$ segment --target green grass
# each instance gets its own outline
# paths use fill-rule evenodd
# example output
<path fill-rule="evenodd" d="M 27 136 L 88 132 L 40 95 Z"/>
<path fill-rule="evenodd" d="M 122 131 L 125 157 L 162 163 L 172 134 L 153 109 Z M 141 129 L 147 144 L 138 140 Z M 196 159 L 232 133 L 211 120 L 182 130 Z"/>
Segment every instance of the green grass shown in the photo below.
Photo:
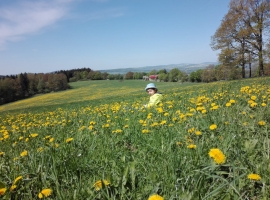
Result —
<path fill-rule="evenodd" d="M 27 99 L 14 102 L 0 106 L 0 111 L 8 111 L 22 109 L 28 110 L 43 109 L 55 109 L 58 107 L 67 107 L 79 105 L 90 105 L 99 104 L 103 102 L 109 102 L 120 101 L 126 99 L 132 99 L 132 97 L 140 97 L 147 96 L 144 89 L 148 82 L 139 80 L 129 80 L 120 82 L 116 80 L 114 81 L 84 81 L 74 82 L 70 83 L 71 89 L 65 91 L 48 93 L 49 94 L 37 95 Z M 156 84 L 161 92 L 166 93 L 168 89 L 175 88 L 183 88 L 189 86 L 198 85 L 195 83 L 187 83 L 183 84 L 177 83 L 158 82 Z"/>
<path fill-rule="evenodd" d="M 147 199 L 153 194 L 158 194 L 166 199 L 270 199 L 270 182 L 270 144 L 269 133 L 270 113 L 269 107 L 270 95 L 270 78 L 260 78 L 237 81 L 200 84 L 156 83 L 164 97 L 163 105 L 146 110 L 142 105 L 146 103 L 149 98 L 144 90 L 145 85 L 149 82 L 141 81 L 93 81 L 72 83 L 72 90 L 58 93 L 42 95 L 43 102 L 37 97 L 7 105 L 6 109 L 2 109 L 0 119 L 0 187 L 8 189 L 1 198 L 6 199 L 36 199 L 42 189 L 49 188 L 54 191 L 46 199 L 87 199 L 91 200 L 112 199 Z M 220 163 L 216 163 L 208 154 L 210 150 L 218 148 L 226 158 Z M 107 180 L 110 184 L 97 191 L 93 185 L 97 180 Z M 261 177 L 257 180 L 253 180 L 247 177 L 254 173 Z M 24 177 L 16 183 L 13 182 L 18 175 Z M 25 149 L 29 153 L 25 156 L 20 155 Z M 214 124 L 218 127 L 213 130 L 209 128 Z M 10 192 L 11 185 L 18 186 Z M 74 140 L 66 142 L 70 137 Z M 32 104 L 25 105 L 29 100 Z M 72 94 L 79 94 L 76 96 L 68 96 Z M 34 132 L 39 136 L 33 137 Z"/>

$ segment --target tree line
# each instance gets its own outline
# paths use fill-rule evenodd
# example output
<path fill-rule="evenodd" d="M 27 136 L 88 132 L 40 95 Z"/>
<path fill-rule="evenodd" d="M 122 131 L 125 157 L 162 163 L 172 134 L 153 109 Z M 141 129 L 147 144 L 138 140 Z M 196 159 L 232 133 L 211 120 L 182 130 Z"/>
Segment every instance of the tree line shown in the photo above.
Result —
<path fill-rule="evenodd" d="M 101 73 L 98 71 L 94 71 L 88 68 L 82 68 L 80 69 L 62 70 L 49 73 L 40 73 L 36 74 L 30 73 L 23 73 L 16 75 L 0 76 L 0 105 L 22 99 L 30 97 L 36 94 L 40 94 L 44 93 L 55 92 L 68 89 L 70 88 L 69 82 L 81 80 L 85 80 L 89 79 L 96 80 L 102 80 L 107 79 L 108 73 Z"/>
<path fill-rule="evenodd" d="M 231 68 L 239 65 L 241 72 L 241 77 L 246 78 L 245 69 L 246 65 L 251 63 L 258 62 L 258 76 L 265 76 L 265 62 L 269 61 L 270 57 L 270 40 L 269 36 L 270 20 L 270 0 L 230 0 L 229 9 L 227 13 L 223 18 L 220 25 L 211 39 L 211 46 L 213 50 L 219 50 L 219 61 L 225 66 Z"/>

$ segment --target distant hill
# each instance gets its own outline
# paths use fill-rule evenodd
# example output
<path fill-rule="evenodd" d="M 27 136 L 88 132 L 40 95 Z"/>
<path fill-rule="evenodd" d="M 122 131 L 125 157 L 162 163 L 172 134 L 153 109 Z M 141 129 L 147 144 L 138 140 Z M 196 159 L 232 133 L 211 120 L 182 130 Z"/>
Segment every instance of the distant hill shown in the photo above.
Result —
<path fill-rule="evenodd" d="M 164 69 L 165 69 L 168 71 L 170 71 L 172 69 L 177 68 L 180 70 L 189 74 L 194 71 L 196 71 L 200 69 L 203 69 L 210 65 L 218 65 L 218 62 L 203 62 L 205 63 L 195 64 L 186 63 L 178 64 L 159 65 L 157 66 L 149 66 L 134 68 L 121 68 L 115 69 L 101 70 L 97 70 L 103 73 L 106 72 L 110 74 L 125 74 L 128 72 L 145 72 L 147 73 L 153 70 L 157 70 L 158 71 Z"/>

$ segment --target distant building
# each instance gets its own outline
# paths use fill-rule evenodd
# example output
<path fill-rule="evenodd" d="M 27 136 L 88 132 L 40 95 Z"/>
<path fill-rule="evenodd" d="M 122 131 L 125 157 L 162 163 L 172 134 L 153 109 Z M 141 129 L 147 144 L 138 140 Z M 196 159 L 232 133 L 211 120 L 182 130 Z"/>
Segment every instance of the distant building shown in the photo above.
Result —
<path fill-rule="evenodd" d="M 157 81 L 158 79 L 158 75 L 150 75 L 149 77 L 149 81 Z"/>

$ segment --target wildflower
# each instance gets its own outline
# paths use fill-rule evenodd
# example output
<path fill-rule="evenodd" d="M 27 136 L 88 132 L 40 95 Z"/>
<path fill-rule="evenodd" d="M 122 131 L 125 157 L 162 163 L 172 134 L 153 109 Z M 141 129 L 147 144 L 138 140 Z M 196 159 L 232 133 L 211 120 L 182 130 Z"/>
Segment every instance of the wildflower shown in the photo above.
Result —
<path fill-rule="evenodd" d="M 160 123 L 160 125 L 163 125 L 167 123 L 166 120 L 162 120 Z"/>
<path fill-rule="evenodd" d="M 193 127 L 189 129 L 188 128 L 188 133 L 193 133 L 195 130 L 195 128 Z"/>
<path fill-rule="evenodd" d="M 22 157 L 29 155 L 27 154 L 29 153 L 25 150 L 19 155 Z"/>
<path fill-rule="evenodd" d="M 140 119 L 139 122 L 141 124 L 145 123 L 144 122 L 144 120 Z"/>
<path fill-rule="evenodd" d="M 195 112 L 196 111 L 193 107 L 192 109 L 191 107 L 190 112 Z"/>
<path fill-rule="evenodd" d="M 95 125 L 97 123 L 93 121 L 90 121 L 89 124 L 91 125 Z"/>
<path fill-rule="evenodd" d="M 109 128 L 110 126 L 110 124 L 106 124 L 102 125 L 102 128 Z"/>
<path fill-rule="evenodd" d="M 54 140 L 54 138 L 50 138 L 49 141 L 51 144 Z"/>
<path fill-rule="evenodd" d="M 163 113 L 164 112 L 162 108 L 160 107 L 155 109 L 159 112 L 157 113 Z"/>
<path fill-rule="evenodd" d="M 235 100 L 231 99 L 229 102 L 233 104 L 234 102 L 235 104 Z"/>
<path fill-rule="evenodd" d="M 152 195 L 147 199 L 150 200 L 164 200 L 164 198 L 162 196 L 155 194 L 153 195 Z"/>
<path fill-rule="evenodd" d="M 201 136 L 201 131 L 195 131 L 195 134 L 199 136 L 200 134 Z"/>
<path fill-rule="evenodd" d="M 195 144 L 191 144 L 187 146 L 187 148 L 192 149 L 196 149 L 196 145 Z"/>
<path fill-rule="evenodd" d="M 229 101 L 227 104 L 226 102 L 226 107 L 230 107 L 231 105 L 231 103 Z"/>
<path fill-rule="evenodd" d="M 212 124 L 209 128 L 211 129 L 209 130 L 213 130 L 217 129 L 217 125 L 216 124 Z"/>
<path fill-rule="evenodd" d="M 262 103 L 261 106 L 264 107 L 266 106 L 266 103 Z"/>
<path fill-rule="evenodd" d="M 5 188 L 0 188 L 0 196 L 4 195 L 7 189 Z"/>
<path fill-rule="evenodd" d="M 216 110 L 220 107 L 216 105 L 212 107 L 211 106 L 210 110 Z"/>
<path fill-rule="evenodd" d="M 149 133 L 149 130 L 145 129 L 144 130 L 143 128 L 142 133 Z"/>
<path fill-rule="evenodd" d="M 213 149 L 210 149 L 209 153 L 208 154 L 210 157 L 214 159 L 215 163 L 220 164 L 221 164 L 225 163 L 226 159 L 226 157 L 222 152 L 222 151 L 217 148 Z"/>
<path fill-rule="evenodd" d="M 257 123 L 261 126 L 263 126 L 267 123 L 264 121 L 260 121 Z"/>
<path fill-rule="evenodd" d="M 4 152 L 0 152 L 0 156 L 3 156 L 5 153 Z"/>
<path fill-rule="evenodd" d="M 14 185 L 20 180 L 24 177 L 21 176 L 19 176 L 14 180 L 13 185 Z"/>
<path fill-rule="evenodd" d="M 52 190 L 50 189 L 43 189 L 38 195 L 39 198 L 41 199 L 41 198 L 50 196 L 52 194 Z"/>
<path fill-rule="evenodd" d="M 16 185 L 12 185 L 10 188 L 10 191 L 14 191 L 17 187 Z"/>
<path fill-rule="evenodd" d="M 257 97 L 255 96 L 251 96 L 251 100 L 255 101 Z"/>
<path fill-rule="evenodd" d="M 248 179 L 257 181 L 262 179 L 261 178 L 258 174 L 249 174 L 248 177 Z"/>
<path fill-rule="evenodd" d="M 99 180 L 96 182 L 95 182 L 93 186 L 94 186 L 96 191 L 100 191 L 98 190 L 102 189 L 103 184 L 104 186 L 108 186 L 110 183 L 106 180 L 101 180 L 103 181 Z"/>
<path fill-rule="evenodd" d="M 37 137 L 39 135 L 35 133 L 34 134 L 30 134 L 29 136 L 35 138 L 33 137 Z"/>
<path fill-rule="evenodd" d="M 69 143 L 75 139 L 71 138 L 67 138 L 66 141 L 66 143 Z"/>

